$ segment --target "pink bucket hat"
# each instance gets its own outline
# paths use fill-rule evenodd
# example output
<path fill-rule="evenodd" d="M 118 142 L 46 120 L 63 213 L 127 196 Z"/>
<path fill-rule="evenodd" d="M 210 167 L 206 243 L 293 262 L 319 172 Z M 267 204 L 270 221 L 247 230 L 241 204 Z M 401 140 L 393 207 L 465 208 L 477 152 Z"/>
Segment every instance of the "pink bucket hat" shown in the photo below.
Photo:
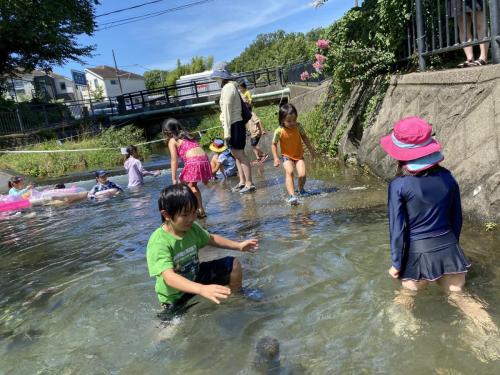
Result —
<path fill-rule="evenodd" d="M 422 158 L 429 155 L 441 151 L 441 146 L 432 136 L 432 126 L 422 119 L 418 117 L 409 117 L 400 120 L 395 123 L 393 131 L 388 135 L 381 138 L 380 143 L 382 147 L 388 155 L 397 160 L 402 161 L 408 161 Z"/>

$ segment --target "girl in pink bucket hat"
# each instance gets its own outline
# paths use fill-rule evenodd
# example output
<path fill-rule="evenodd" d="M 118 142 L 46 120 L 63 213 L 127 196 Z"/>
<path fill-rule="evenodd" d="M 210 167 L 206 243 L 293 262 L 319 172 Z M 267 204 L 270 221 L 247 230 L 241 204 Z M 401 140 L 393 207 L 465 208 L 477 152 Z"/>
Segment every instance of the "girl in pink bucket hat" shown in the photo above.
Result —
<path fill-rule="evenodd" d="M 430 282 L 437 282 L 446 292 L 450 292 L 450 299 L 468 316 L 474 315 L 481 316 L 480 320 L 491 327 L 495 327 L 491 319 L 478 303 L 460 293 L 465 283 L 465 276 L 470 265 L 459 244 L 459 240 L 462 224 L 462 211 L 459 187 L 451 172 L 439 165 L 444 158 L 441 152 L 441 146 L 432 136 L 432 127 L 423 119 L 416 117 L 410 117 L 397 121 L 391 134 L 381 138 L 381 146 L 391 157 L 399 161 L 398 175 L 390 182 L 388 189 L 388 207 L 392 264 L 389 273 L 393 278 L 401 280 L 404 294 L 408 297 Z"/>

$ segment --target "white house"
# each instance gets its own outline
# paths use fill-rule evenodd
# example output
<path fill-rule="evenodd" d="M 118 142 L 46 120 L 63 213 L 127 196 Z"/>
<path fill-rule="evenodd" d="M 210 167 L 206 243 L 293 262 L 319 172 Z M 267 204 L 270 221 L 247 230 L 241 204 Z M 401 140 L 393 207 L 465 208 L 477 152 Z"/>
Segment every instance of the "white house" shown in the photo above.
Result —
<path fill-rule="evenodd" d="M 113 67 L 103 65 L 92 68 L 86 68 L 85 73 L 88 86 L 91 92 L 103 88 L 103 97 L 114 97 L 119 95 L 137 91 L 146 90 L 145 81 L 143 76 L 133 73 L 121 70 L 116 71 Z M 122 91 L 121 89 L 118 80 L 117 73 L 121 81 Z M 88 91 L 84 94 L 88 99 Z"/>
<path fill-rule="evenodd" d="M 47 101 L 61 99 L 65 101 L 83 100 L 82 94 L 78 88 L 71 79 L 52 72 L 47 73 L 42 71 L 35 70 L 31 72 L 21 72 L 15 77 L 11 77 L 7 78 L 7 83 L 8 89 L 4 96 L 19 102 L 31 100 L 36 95 Z"/>

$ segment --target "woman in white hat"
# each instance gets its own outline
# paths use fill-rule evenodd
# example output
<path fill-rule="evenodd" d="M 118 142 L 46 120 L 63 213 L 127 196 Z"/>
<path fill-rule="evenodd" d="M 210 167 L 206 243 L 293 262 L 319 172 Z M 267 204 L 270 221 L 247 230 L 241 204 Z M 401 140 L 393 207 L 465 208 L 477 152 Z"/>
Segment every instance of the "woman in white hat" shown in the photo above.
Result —
<path fill-rule="evenodd" d="M 227 67 L 227 63 L 218 63 L 213 70 L 211 77 L 218 82 L 221 87 L 220 107 L 221 111 L 220 119 L 224 130 L 224 137 L 230 149 L 232 154 L 236 160 L 236 164 L 240 181 L 232 190 L 237 191 L 243 194 L 253 192 L 256 188 L 252 181 L 250 162 L 244 151 L 246 140 L 246 129 L 242 114 L 241 98 L 239 92 L 238 87 Z"/>

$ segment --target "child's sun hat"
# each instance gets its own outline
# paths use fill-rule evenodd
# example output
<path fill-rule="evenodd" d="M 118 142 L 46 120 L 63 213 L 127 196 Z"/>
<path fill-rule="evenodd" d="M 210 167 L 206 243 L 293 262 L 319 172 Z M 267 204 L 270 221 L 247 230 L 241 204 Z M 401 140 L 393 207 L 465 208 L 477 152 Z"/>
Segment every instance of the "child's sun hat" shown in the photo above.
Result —
<path fill-rule="evenodd" d="M 224 145 L 224 141 L 220 139 L 216 139 L 210 144 L 209 149 L 212 151 L 218 153 L 220 153 L 226 150 L 227 148 L 228 147 Z"/>
<path fill-rule="evenodd" d="M 103 177 L 108 175 L 108 172 L 105 170 L 99 170 L 95 172 L 95 176 L 98 177 Z"/>
<path fill-rule="evenodd" d="M 418 172 L 430 168 L 445 159 L 441 152 L 441 145 L 432 136 L 432 126 L 422 119 L 418 117 L 409 117 L 400 120 L 395 123 L 393 131 L 388 135 L 381 138 L 380 143 L 385 152 L 394 159 L 405 162 L 404 168 L 411 172 Z"/>

